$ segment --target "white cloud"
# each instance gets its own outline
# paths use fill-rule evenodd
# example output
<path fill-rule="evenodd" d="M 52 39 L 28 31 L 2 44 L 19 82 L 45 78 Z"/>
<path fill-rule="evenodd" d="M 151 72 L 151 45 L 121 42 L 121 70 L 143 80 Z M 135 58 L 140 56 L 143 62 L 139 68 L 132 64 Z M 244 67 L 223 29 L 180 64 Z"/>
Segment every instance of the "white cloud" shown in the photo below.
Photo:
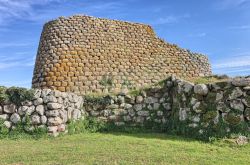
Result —
<path fill-rule="evenodd" d="M 14 86 L 23 87 L 30 88 L 31 86 L 31 80 L 26 80 L 18 81 L 14 80 L 16 81 L 0 81 L 0 85 L 6 86 L 9 87 Z"/>
<path fill-rule="evenodd" d="M 0 55 L 1 56 L 0 61 L 0 70 L 12 68 L 17 67 L 29 67 L 34 66 L 35 60 L 35 56 L 31 57 L 26 54 L 25 56 L 24 54 L 21 56 L 15 56 L 10 55 L 8 56 Z"/>
<path fill-rule="evenodd" d="M 220 61 L 217 62 L 212 66 L 216 69 L 230 68 L 237 67 L 250 66 L 250 54 L 248 55 L 244 55 L 240 56 L 236 55 Z"/>
<path fill-rule="evenodd" d="M 196 37 L 201 38 L 207 36 L 207 33 L 203 32 L 195 34 L 190 34 L 187 36 L 192 37 Z"/>
<path fill-rule="evenodd" d="M 239 54 L 223 59 L 224 60 L 219 60 L 212 64 L 213 70 L 213 71 L 221 73 L 230 74 L 234 74 L 239 73 L 243 75 L 250 75 L 250 52 L 246 52 L 244 53 Z"/>
<path fill-rule="evenodd" d="M 0 50 L 1 48 L 5 48 L 12 47 L 10 48 L 17 47 L 27 47 L 32 45 L 32 43 L 25 42 L 23 43 L 18 43 L 12 42 L 14 43 L 0 43 Z"/>
<path fill-rule="evenodd" d="M 238 26 L 232 26 L 228 28 L 230 29 L 235 30 L 239 29 L 237 30 L 249 30 L 250 29 L 250 25 L 242 25 Z"/>
<path fill-rule="evenodd" d="M 155 21 L 151 23 L 154 25 L 158 25 L 167 24 L 178 23 L 180 20 L 189 18 L 191 17 L 190 14 L 185 14 L 180 16 L 170 15 L 165 17 L 161 17 L 155 20 L 153 20 Z"/>
<path fill-rule="evenodd" d="M 219 2 L 215 4 L 215 8 L 221 10 L 230 9 L 242 7 L 248 3 L 250 2 L 250 0 L 220 0 Z"/>
<path fill-rule="evenodd" d="M 6 24 L 9 21 L 13 19 L 27 19 L 32 16 L 35 15 L 34 6 L 37 5 L 45 5 L 49 3 L 55 2 L 59 2 L 62 0 L 0 0 L 0 25 Z"/>

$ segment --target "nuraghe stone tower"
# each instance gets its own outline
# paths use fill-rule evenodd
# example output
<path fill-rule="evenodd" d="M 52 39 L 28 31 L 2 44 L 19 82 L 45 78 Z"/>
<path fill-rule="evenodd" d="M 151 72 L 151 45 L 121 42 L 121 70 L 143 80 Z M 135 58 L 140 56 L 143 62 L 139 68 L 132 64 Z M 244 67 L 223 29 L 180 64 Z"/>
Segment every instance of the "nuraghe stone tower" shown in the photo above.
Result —
<path fill-rule="evenodd" d="M 207 76 L 211 74 L 211 69 L 207 57 L 202 55 L 190 52 L 175 45 L 167 43 L 157 37 L 152 29 L 149 25 L 97 18 L 88 16 L 72 16 L 67 18 L 61 17 L 55 20 L 49 22 L 44 25 L 37 55 L 32 84 L 33 88 L 47 88 L 56 89 L 60 91 L 73 92 L 79 94 L 83 94 L 91 92 L 101 92 L 103 87 L 100 83 L 104 77 L 112 77 L 113 83 L 113 89 L 121 89 L 127 83 L 134 87 L 141 87 L 155 83 L 165 78 L 170 75 L 175 75 L 183 78 L 187 78 L 201 76 Z"/>

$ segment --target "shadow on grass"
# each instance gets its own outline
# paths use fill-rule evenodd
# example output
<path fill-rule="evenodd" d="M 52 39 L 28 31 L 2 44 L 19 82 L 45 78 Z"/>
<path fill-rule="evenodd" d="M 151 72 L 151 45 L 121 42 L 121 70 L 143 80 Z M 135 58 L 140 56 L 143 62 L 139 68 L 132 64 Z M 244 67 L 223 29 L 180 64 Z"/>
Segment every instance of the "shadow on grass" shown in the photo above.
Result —
<path fill-rule="evenodd" d="M 100 132 L 103 134 L 110 134 L 116 136 L 125 136 L 138 138 L 149 139 L 154 139 L 167 140 L 176 141 L 193 142 L 201 142 L 206 143 L 206 141 L 203 141 L 192 138 L 176 135 L 172 135 L 165 133 L 156 133 L 142 132 L 134 133 L 136 132 L 131 133 L 115 131 L 112 131 L 108 132 Z"/>

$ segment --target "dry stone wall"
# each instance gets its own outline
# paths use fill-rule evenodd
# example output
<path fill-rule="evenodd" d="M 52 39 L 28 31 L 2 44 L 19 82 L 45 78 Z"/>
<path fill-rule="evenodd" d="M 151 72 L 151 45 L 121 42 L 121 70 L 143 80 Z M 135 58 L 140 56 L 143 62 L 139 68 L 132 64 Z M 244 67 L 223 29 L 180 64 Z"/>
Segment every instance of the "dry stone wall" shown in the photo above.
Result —
<path fill-rule="evenodd" d="M 46 127 L 49 133 L 56 135 L 67 130 L 67 121 L 72 120 L 84 119 L 88 116 L 117 126 L 129 127 L 140 126 L 152 129 L 159 129 L 162 131 L 191 135 L 197 138 L 207 138 L 211 136 L 218 136 L 222 137 L 234 133 L 242 133 L 240 134 L 250 133 L 250 78 L 238 78 L 226 81 L 209 84 L 195 84 L 172 77 L 159 84 L 151 88 L 126 94 L 122 93 L 115 95 L 109 95 L 101 97 L 95 97 L 87 95 L 83 96 L 77 96 L 76 94 L 47 89 L 40 90 L 36 90 L 33 101 L 25 101 L 19 106 L 9 103 L 5 103 L 0 106 L 0 119 L 5 120 L 4 125 L 13 130 L 18 122 L 23 122 L 27 116 L 31 119 L 31 129 L 38 127 Z"/>
<path fill-rule="evenodd" d="M 135 96 L 128 95 L 120 95 L 111 97 L 109 103 L 105 106 L 102 104 L 93 104 L 86 99 L 84 105 L 84 111 L 90 116 L 98 118 L 105 121 L 112 122 L 117 125 L 133 126 L 137 125 L 146 126 L 163 129 L 169 132 L 173 131 L 175 133 L 184 134 L 198 138 L 207 139 L 208 137 L 215 136 L 222 137 L 234 133 L 250 133 L 250 78 L 238 78 L 226 81 L 209 84 L 195 84 L 173 77 L 169 79 L 165 80 L 163 86 L 159 87 L 155 87 L 142 91 Z"/>
<path fill-rule="evenodd" d="M 4 121 L 4 125 L 11 130 L 11 129 L 15 129 L 18 123 L 25 123 L 30 120 L 30 126 L 26 128 L 31 131 L 36 128 L 43 128 L 47 129 L 50 134 L 56 135 L 60 132 L 65 132 L 66 128 L 66 123 L 70 120 L 76 120 L 81 118 L 83 113 L 82 114 L 81 109 L 83 102 L 83 98 L 73 93 L 68 93 L 57 91 L 53 91 L 48 89 L 40 90 L 35 90 L 34 99 L 30 101 L 25 101 L 20 104 L 22 105 L 16 105 L 9 102 L 5 102 L 0 104 L 0 119 Z"/>
<path fill-rule="evenodd" d="M 103 92 L 104 86 L 100 84 L 104 76 L 110 76 L 113 80 L 112 90 L 116 90 L 129 87 L 142 87 L 146 85 L 150 85 L 163 79 L 169 75 L 176 75 L 183 78 L 187 78 L 201 76 L 207 76 L 211 74 L 211 69 L 207 57 L 199 54 L 194 53 L 165 42 L 157 37 L 150 26 L 142 24 L 103 19 L 86 16 L 73 16 L 67 18 L 61 17 L 56 20 L 51 21 L 45 24 L 42 33 L 38 51 L 36 61 L 33 77 L 33 88 L 48 88 L 58 90 L 64 92 L 73 92 L 79 94 L 84 94 L 90 92 Z"/>

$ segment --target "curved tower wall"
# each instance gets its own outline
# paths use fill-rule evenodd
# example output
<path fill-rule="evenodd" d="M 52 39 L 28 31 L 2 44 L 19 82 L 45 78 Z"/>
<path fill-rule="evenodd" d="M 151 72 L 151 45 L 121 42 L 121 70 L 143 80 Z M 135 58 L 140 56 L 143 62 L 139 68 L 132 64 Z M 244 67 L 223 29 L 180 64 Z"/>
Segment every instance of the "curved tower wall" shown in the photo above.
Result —
<path fill-rule="evenodd" d="M 143 24 L 104 19 L 87 16 L 73 16 L 67 18 L 61 17 L 56 20 L 50 21 L 44 25 L 37 55 L 32 84 L 33 88 L 49 88 L 61 91 L 73 92 L 79 94 L 83 94 L 93 92 L 102 92 L 104 86 L 100 84 L 104 77 L 112 77 L 113 89 L 120 89 L 124 87 L 141 87 L 155 83 L 165 78 L 170 75 L 175 75 L 184 78 L 188 78 L 202 76 L 207 76 L 211 74 L 211 69 L 207 57 L 202 55 L 190 52 L 175 45 L 167 43 L 157 37 L 151 27 Z"/>

